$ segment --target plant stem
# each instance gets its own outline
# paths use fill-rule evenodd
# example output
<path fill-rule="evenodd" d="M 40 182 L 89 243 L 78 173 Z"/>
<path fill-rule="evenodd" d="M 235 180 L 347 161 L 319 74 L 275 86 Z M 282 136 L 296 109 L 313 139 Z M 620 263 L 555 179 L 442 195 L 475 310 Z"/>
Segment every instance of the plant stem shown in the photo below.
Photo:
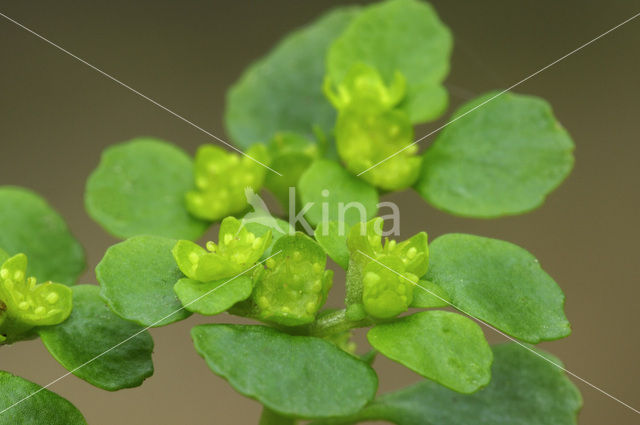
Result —
<path fill-rule="evenodd" d="M 347 331 L 356 328 L 365 327 L 373 324 L 372 320 L 367 318 L 356 321 L 351 321 L 346 318 L 346 310 L 342 309 L 329 313 L 318 318 L 316 322 L 310 327 L 310 335 L 322 337 Z"/>
<path fill-rule="evenodd" d="M 268 407 L 264 407 L 260 418 L 259 425 L 295 425 L 295 420 L 281 415 L 267 408 Z"/>

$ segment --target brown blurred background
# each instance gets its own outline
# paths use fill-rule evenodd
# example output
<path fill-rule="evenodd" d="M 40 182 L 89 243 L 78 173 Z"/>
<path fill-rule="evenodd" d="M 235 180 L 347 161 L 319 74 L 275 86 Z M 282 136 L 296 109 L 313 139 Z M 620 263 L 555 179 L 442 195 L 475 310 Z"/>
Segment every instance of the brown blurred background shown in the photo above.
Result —
<path fill-rule="evenodd" d="M 639 277 L 639 213 L 640 99 L 639 18 L 520 86 L 516 91 L 546 97 L 577 144 L 575 171 L 540 209 L 524 216 L 485 221 L 455 218 L 435 210 L 410 191 L 390 196 L 402 209 L 402 232 L 406 235 L 425 229 L 432 238 L 447 232 L 466 232 L 513 241 L 534 253 L 567 294 L 566 311 L 574 330 L 568 339 L 542 345 L 565 361 L 567 368 L 635 407 L 640 408 L 638 318 Z M 1 11 L 217 135 L 225 137 L 222 121 L 225 92 L 248 64 L 269 50 L 278 39 L 339 2 L 204 2 L 194 1 L 22 2 L 1 0 Z M 93 269 L 113 240 L 89 219 L 83 208 L 84 180 L 96 165 L 103 147 L 144 134 L 172 141 L 191 153 L 210 138 L 0 17 L 0 184 L 22 185 L 38 191 L 60 211 L 88 252 L 89 268 L 81 281 L 95 283 Z M 450 78 L 452 107 L 487 90 L 509 86 L 640 11 L 640 2 L 627 0 L 514 2 L 502 0 L 477 2 L 433 1 L 444 22 L 452 29 L 456 41 Z M 71 401 L 85 414 L 89 424 L 257 424 L 259 405 L 236 394 L 226 382 L 212 374 L 190 344 L 189 327 L 212 319 L 194 316 L 186 321 L 152 331 L 156 344 L 154 359 L 156 372 L 142 387 L 113 393 L 104 392 L 70 375 L 51 388 Z M 37 340 L 0 348 L 0 367 L 43 385 L 65 373 Z M 579 421 L 583 425 L 638 423 L 638 415 L 577 381 L 586 402 Z M 380 358 L 381 392 L 419 380 L 415 374 Z M 417 136 L 427 133 L 434 125 L 418 129 Z M 504 339 L 486 331 L 492 342 Z M 222 315 L 213 321 L 232 320 Z"/>

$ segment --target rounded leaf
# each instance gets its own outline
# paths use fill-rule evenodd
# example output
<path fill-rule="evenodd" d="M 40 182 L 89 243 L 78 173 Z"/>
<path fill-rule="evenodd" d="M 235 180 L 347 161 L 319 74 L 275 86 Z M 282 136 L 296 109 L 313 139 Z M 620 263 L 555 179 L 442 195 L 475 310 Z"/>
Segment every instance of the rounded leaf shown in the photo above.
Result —
<path fill-rule="evenodd" d="M 334 261 L 341 267 L 346 270 L 348 267 L 350 255 L 346 240 L 347 238 L 347 229 L 343 229 L 341 235 L 339 224 L 334 221 L 331 221 L 327 223 L 320 223 L 315 230 L 314 235 L 317 242 Z"/>
<path fill-rule="evenodd" d="M 425 151 L 421 175 L 416 185 L 418 192 L 433 206 L 456 215 L 481 218 L 490 218 L 524 213 L 541 205 L 547 195 L 565 179 L 572 169 L 574 144 L 566 131 L 554 117 L 550 105 L 540 98 L 506 93 L 492 99 L 498 93 L 489 93 L 470 102 L 459 109 L 453 118 L 461 117 L 444 129 L 430 148 Z"/>
<path fill-rule="evenodd" d="M 72 287 L 74 308 L 69 318 L 59 325 L 39 328 L 38 333 L 47 349 L 58 362 L 78 377 L 100 388 L 111 391 L 138 386 L 153 373 L 152 353 L 154 344 L 150 334 L 140 326 L 116 316 L 99 296 L 99 287 L 91 285 L 80 285 Z"/>
<path fill-rule="evenodd" d="M 244 149 L 255 143 L 269 141 L 277 132 L 288 131 L 313 138 L 313 125 L 319 126 L 328 135 L 334 127 L 336 113 L 322 93 L 322 86 L 325 73 L 325 52 L 333 39 L 340 34 L 347 24 L 357 12 L 357 8 L 349 7 L 337 9 L 328 13 L 309 25 L 289 35 L 277 45 L 273 51 L 247 69 L 240 79 L 228 92 L 225 119 L 226 126 L 233 142 Z"/>
<path fill-rule="evenodd" d="M 215 373 L 226 379 L 239 393 L 257 400 L 268 408 L 284 415 L 306 418 L 330 417 L 355 413 L 374 397 L 377 387 L 377 378 L 374 371 L 368 365 L 328 342 L 318 338 L 302 336 L 292 336 L 264 326 L 220 325 L 219 324 L 194 326 L 191 333 L 196 349 Z"/>
<path fill-rule="evenodd" d="M 430 266 L 425 278 L 444 289 L 449 295 L 453 306 L 470 315 L 486 322 L 512 336 L 531 343 L 561 338 L 570 334 L 570 325 L 563 311 L 564 295 L 558 285 L 541 267 L 537 259 L 526 250 L 508 242 L 466 234 L 448 234 L 435 239 L 430 246 Z"/>
<path fill-rule="evenodd" d="M 494 359 L 492 370 L 492 380 L 487 387 L 473 394 L 460 394 L 429 381 L 425 381 L 408 388 L 383 395 L 356 415 L 338 423 L 353 423 L 364 420 L 387 420 L 399 425 L 550 425 L 576 425 L 578 412 L 582 404 L 580 393 L 563 371 L 549 362 L 562 366 L 561 362 L 550 354 L 535 349 L 543 358 L 515 344 L 504 344 L 493 347 Z"/>
<path fill-rule="evenodd" d="M 85 255 L 82 247 L 70 232 L 68 227 L 62 218 L 43 198 L 31 191 L 20 187 L 2 186 L 0 190 L 0 246 L 10 254 L 14 255 L 20 253 L 26 254 L 30 261 L 27 275 L 36 277 L 39 282 L 52 281 L 70 285 L 75 282 L 86 266 Z"/>
<path fill-rule="evenodd" d="M 480 327 L 472 320 L 459 314 L 443 311 L 425 311 L 389 323 L 377 325 L 367 333 L 367 337 L 372 346 L 384 355 L 404 365 L 423 376 L 461 393 L 471 393 L 488 384 L 491 378 L 490 369 L 493 357 L 491 350 Z"/>
<path fill-rule="evenodd" d="M 89 215 L 110 233 L 119 238 L 125 238 L 141 234 L 149 234 L 174 238 L 195 239 L 202 235 L 208 227 L 208 223 L 195 218 L 188 213 L 185 203 L 185 194 L 194 187 L 193 163 L 191 158 L 183 151 L 170 143 L 150 138 L 141 138 L 110 147 L 103 152 L 100 163 L 88 179 L 85 194 L 85 204 Z"/>
<path fill-rule="evenodd" d="M 224 312 L 238 302 L 247 299 L 251 294 L 253 287 L 252 281 L 249 273 L 241 276 L 233 277 L 210 282 L 201 282 L 186 278 L 180 279 L 174 287 L 174 290 L 186 310 L 204 315 L 215 315 Z"/>
<path fill-rule="evenodd" d="M 415 0 L 391 0 L 369 6 L 352 21 L 342 35 L 331 45 L 327 57 L 327 71 L 332 81 L 338 84 L 342 82 L 355 64 L 364 63 L 377 69 L 387 83 L 393 82 L 396 72 L 401 72 L 406 81 L 407 98 L 401 105 L 409 114 L 413 123 L 434 119 L 443 112 L 447 104 L 447 94 L 441 84 L 449 69 L 449 59 L 452 48 L 452 37 L 449 30 L 439 19 L 436 13 L 428 3 Z"/>
<path fill-rule="evenodd" d="M 88 425 L 80 412 L 70 402 L 54 393 L 36 384 L 4 371 L 0 371 L 0 413 L 0 425 L 40 425 L 44 424 L 51 425 Z"/>
<path fill-rule="evenodd" d="M 96 275 L 101 287 L 101 295 L 113 311 L 121 317 L 144 326 L 163 326 L 187 318 L 191 313 L 184 310 L 173 289 L 176 282 L 184 276 L 178 268 L 171 251 L 177 241 L 163 237 L 143 235 L 134 237 L 110 247 L 96 268 Z"/>
<path fill-rule="evenodd" d="M 377 211 L 379 198 L 376 189 L 364 181 L 351 174 L 337 163 L 329 160 L 318 160 L 311 165 L 301 177 L 298 184 L 299 195 L 303 208 L 309 207 L 304 215 L 312 226 L 316 226 L 323 221 L 329 221 L 344 222 L 348 228 L 361 221 L 366 221 L 374 217 Z"/>

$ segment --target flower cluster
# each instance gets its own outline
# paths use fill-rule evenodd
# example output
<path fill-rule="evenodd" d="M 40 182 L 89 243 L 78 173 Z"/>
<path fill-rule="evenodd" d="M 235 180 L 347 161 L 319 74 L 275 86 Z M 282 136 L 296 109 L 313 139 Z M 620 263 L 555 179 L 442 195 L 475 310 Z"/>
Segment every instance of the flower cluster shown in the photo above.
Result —
<path fill-rule="evenodd" d="M 348 236 L 347 243 L 350 253 L 349 278 L 357 281 L 349 283 L 358 285 L 361 289 L 362 297 L 361 301 L 366 313 L 375 318 L 391 318 L 407 310 L 413 299 L 414 287 L 420 277 L 426 273 L 428 265 L 428 240 L 426 232 L 421 232 L 402 242 L 398 243 L 394 240 L 385 239 L 384 246 L 382 242 L 382 218 L 376 218 L 366 223 L 359 223 L 352 227 Z"/>
<path fill-rule="evenodd" d="M 417 148 L 413 144 L 413 128 L 407 112 L 398 106 L 406 95 L 406 83 L 403 75 L 397 71 L 391 85 L 387 87 L 377 69 L 362 63 L 353 65 L 344 80 L 334 88 L 334 82 L 327 78 L 324 85 L 325 94 L 338 111 L 335 133 L 336 143 L 338 152 L 347 169 L 355 174 L 365 172 L 359 177 L 384 190 L 400 190 L 411 186 L 417 179 L 421 164 L 421 158 L 416 156 Z"/>
<path fill-rule="evenodd" d="M 55 325 L 64 321 L 70 315 L 72 307 L 72 293 L 70 288 L 61 284 L 49 282 L 37 285 L 35 277 L 26 277 L 27 265 L 27 257 L 23 254 L 17 254 L 4 262 L 0 268 L 0 342 L 10 342 L 18 338 L 37 326 Z"/>

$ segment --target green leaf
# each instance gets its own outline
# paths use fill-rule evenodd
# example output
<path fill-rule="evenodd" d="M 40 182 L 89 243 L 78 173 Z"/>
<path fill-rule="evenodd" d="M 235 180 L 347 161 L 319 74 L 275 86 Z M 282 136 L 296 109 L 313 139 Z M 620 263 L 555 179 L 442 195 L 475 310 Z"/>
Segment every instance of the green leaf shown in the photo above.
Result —
<path fill-rule="evenodd" d="M 370 6 L 354 18 L 342 35 L 331 45 L 327 58 L 327 68 L 329 76 L 334 83 L 339 84 L 345 79 L 355 64 L 362 63 L 372 66 L 378 70 L 388 85 L 393 81 L 398 71 L 406 78 L 407 89 L 407 98 L 401 105 L 409 114 L 413 123 L 427 121 L 435 118 L 443 112 L 447 104 L 447 94 L 441 84 L 449 69 L 449 59 L 452 47 L 452 37 L 448 29 L 439 19 L 436 13 L 428 3 L 412 0 L 391 0 Z"/>
<path fill-rule="evenodd" d="M 150 234 L 172 238 L 195 239 L 202 235 L 208 227 L 208 223 L 192 217 L 188 212 L 185 205 L 185 194 L 194 187 L 193 163 L 190 157 L 179 148 L 167 142 L 148 138 L 140 138 L 107 148 L 103 153 L 100 163 L 88 179 L 85 194 L 85 204 L 89 215 L 110 233 L 119 238 L 125 238 L 141 234 Z"/>
<path fill-rule="evenodd" d="M 433 308 L 446 307 L 450 305 L 449 295 L 439 286 L 432 282 L 425 280 L 420 280 L 416 285 L 416 287 L 413 293 L 413 300 L 410 305 L 410 307 L 419 308 Z"/>
<path fill-rule="evenodd" d="M 172 254 L 171 250 L 177 241 L 157 236 L 142 235 L 134 237 L 110 247 L 96 269 L 96 275 L 101 287 L 101 295 L 116 314 L 121 317 L 144 326 L 163 326 L 187 318 L 191 314 L 183 309 L 173 290 L 175 283 L 184 276 L 178 268 Z"/>
<path fill-rule="evenodd" d="M 471 393 L 488 384 L 491 378 L 490 368 L 493 357 L 489 346 L 480 327 L 472 320 L 459 314 L 443 311 L 426 311 L 402 318 L 390 323 L 377 325 L 368 332 L 367 337 L 372 346 L 384 355 L 402 364 L 423 376 L 461 393 Z"/>
<path fill-rule="evenodd" d="M 252 281 L 248 272 L 247 274 L 233 278 L 227 278 L 215 281 L 205 283 L 186 278 L 180 279 L 174 287 L 174 290 L 186 310 L 204 315 L 215 315 L 224 312 L 238 302 L 247 299 L 251 294 L 253 287 Z"/>
<path fill-rule="evenodd" d="M 425 152 L 422 173 L 416 185 L 418 192 L 430 203 L 438 208 L 453 214 L 470 217 L 487 218 L 524 213 L 541 205 L 547 195 L 565 179 L 572 169 L 574 144 L 566 131 L 553 116 L 550 104 L 539 98 L 508 93 L 498 96 L 495 91 L 470 102 L 458 110 L 452 118 L 457 120 L 443 130 L 433 145 Z"/>
<path fill-rule="evenodd" d="M 1 248 L 0 249 L 0 265 L 4 263 L 6 260 L 10 258 L 10 255 L 5 251 Z"/>
<path fill-rule="evenodd" d="M 320 223 L 317 227 L 314 233 L 315 238 L 318 243 L 325 251 L 338 265 L 344 269 L 348 268 L 349 259 L 350 255 L 346 240 L 347 238 L 347 231 L 343 228 L 341 235 L 340 226 L 336 221 L 332 221 L 325 223 Z"/>
<path fill-rule="evenodd" d="M 425 278 L 442 287 L 449 295 L 452 303 L 455 307 L 468 314 L 484 321 L 512 336 L 531 343 L 561 338 L 570 334 L 570 325 L 563 312 L 564 295 L 553 279 L 543 270 L 535 257 L 524 249 L 505 241 L 464 234 L 448 234 L 435 239 L 430 246 L 430 267 Z"/>
<path fill-rule="evenodd" d="M 50 280 L 70 285 L 75 282 L 86 266 L 85 255 L 82 247 L 70 232 L 62 217 L 40 196 L 26 189 L 17 187 L 3 186 L 0 190 L 0 246 L 10 254 L 14 255 L 20 253 L 26 254 L 30 261 L 29 268 L 27 274 L 42 282 Z"/>
<path fill-rule="evenodd" d="M 270 409 L 285 415 L 306 418 L 339 416 L 356 412 L 375 396 L 377 385 L 377 378 L 374 371 L 366 364 L 322 339 L 303 336 L 293 336 L 281 333 L 272 328 L 256 326 L 222 325 L 213 324 L 197 326 L 191 332 L 196 349 L 215 373 L 226 379 L 239 393 L 257 400 Z"/>
<path fill-rule="evenodd" d="M 368 420 L 385 420 L 401 425 L 576 425 L 578 412 L 582 404 L 582 399 L 578 390 L 560 369 L 546 361 L 549 360 L 561 367 L 563 365 L 558 359 L 537 349 L 535 354 L 515 344 L 504 344 L 493 347 L 494 357 L 491 382 L 487 387 L 471 395 L 460 394 L 428 381 L 423 382 L 405 389 L 383 395 L 364 409 L 358 414 L 344 420 L 321 422 L 336 425 Z"/>
<path fill-rule="evenodd" d="M 294 235 L 288 235 L 281 237 L 273 247 L 273 256 L 266 261 L 266 269 L 256 276 L 256 283 L 252 298 L 258 308 L 258 317 L 262 320 L 274 322 L 287 326 L 296 326 L 310 323 L 314 320 L 319 309 L 326 301 L 328 292 L 332 285 L 333 271 L 325 270 L 326 262 L 326 256 L 322 248 L 314 241 L 299 231 Z"/>
<path fill-rule="evenodd" d="M 318 155 L 318 146 L 314 143 L 303 137 L 294 133 L 288 133 L 277 133 L 270 141 L 267 146 L 271 162 L 271 167 L 283 175 L 268 172 L 265 178 L 265 185 L 269 190 L 281 203 L 285 211 L 288 211 L 290 202 L 289 197 L 289 191 L 291 187 L 296 187 L 300 177 Z"/>
<path fill-rule="evenodd" d="M 311 165 L 300 179 L 298 186 L 301 201 L 303 206 L 310 205 L 305 215 L 310 224 L 315 227 L 323 221 L 333 221 L 345 223 L 348 228 L 361 221 L 365 221 L 375 216 L 379 199 L 376 189 L 364 181 L 352 175 L 337 163 L 329 160 L 318 160 Z M 323 213 L 325 208 L 327 214 Z"/>
<path fill-rule="evenodd" d="M 98 287 L 91 285 L 81 285 L 72 287 L 74 307 L 70 317 L 59 325 L 39 328 L 38 333 L 47 349 L 58 362 L 75 375 L 100 388 L 111 391 L 138 386 L 148 377 L 153 374 L 153 365 L 152 361 L 153 341 L 149 333 L 140 326 L 122 319 L 114 314 L 100 297 Z"/>
<path fill-rule="evenodd" d="M 87 424 L 81 413 L 67 400 L 48 390 L 43 388 L 36 384 L 4 371 L 0 371 L 0 413 L 0 425 L 40 425 L 44 424 L 51 425 L 83 425 Z"/>
<path fill-rule="evenodd" d="M 350 7 L 337 9 L 328 13 L 309 25 L 291 34 L 279 43 L 273 51 L 247 69 L 240 79 L 228 92 L 225 119 L 227 129 L 232 139 L 239 147 L 246 148 L 255 143 L 268 141 L 278 132 L 285 131 L 294 132 L 309 138 L 313 138 L 312 126 L 319 126 L 327 135 L 333 129 L 336 115 L 332 107 L 322 93 L 323 78 L 325 74 L 325 52 L 333 39 L 342 32 L 348 23 L 357 12 L 357 8 Z"/>

